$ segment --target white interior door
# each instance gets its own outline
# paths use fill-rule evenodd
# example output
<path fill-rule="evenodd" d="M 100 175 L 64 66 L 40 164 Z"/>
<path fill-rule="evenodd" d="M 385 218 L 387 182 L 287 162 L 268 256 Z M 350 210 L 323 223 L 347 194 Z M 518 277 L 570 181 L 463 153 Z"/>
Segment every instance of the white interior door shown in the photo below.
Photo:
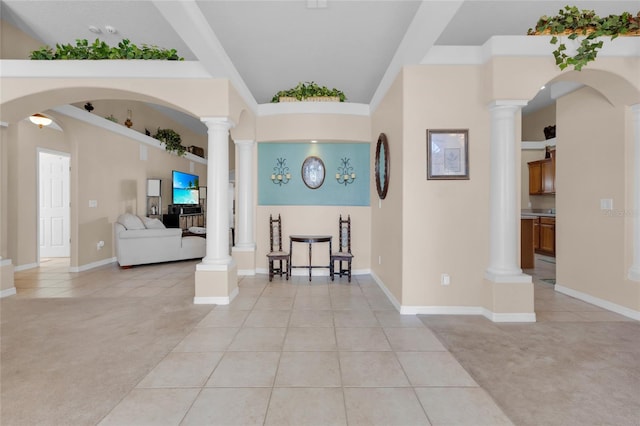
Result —
<path fill-rule="evenodd" d="M 70 257 L 70 174 L 69 170 L 70 156 L 61 153 L 57 154 L 45 152 L 39 152 L 39 235 L 40 257 Z"/>

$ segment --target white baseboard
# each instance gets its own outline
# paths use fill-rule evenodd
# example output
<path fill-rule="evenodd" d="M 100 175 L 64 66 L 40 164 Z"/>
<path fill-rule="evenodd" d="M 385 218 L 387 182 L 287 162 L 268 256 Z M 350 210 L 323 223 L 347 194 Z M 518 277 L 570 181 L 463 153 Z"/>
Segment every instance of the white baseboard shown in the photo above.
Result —
<path fill-rule="evenodd" d="M 608 310 L 633 319 L 640 321 L 640 312 L 614 303 L 573 289 L 557 284 L 554 287 L 556 291 Z"/>
<path fill-rule="evenodd" d="M 237 271 L 237 275 L 240 276 L 255 276 L 256 274 L 256 270 L 254 269 L 238 269 Z"/>
<path fill-rule="evenodd" d="M 371 276 L 401 315 L 415 315 L 419 314 L 442 315 L 481 315 L 494 322 L 536 322 L 536 317 L 535 313 L 495 313 L 483 307 L 469 306 L 415 306 L 401 305 L 386 287 L 382 281 L 374 272 L 370 272 Z"/>
<path fill-rule="evenodd" d="M 0 291 L 0 298 L 9 297 L 7 296 L 15 295 L 16 293 L 16 288 L 14 287 Z"/>
<path fill-rule="evenodd" d="M 379 287 L 385 294 L 389 300 L 393 305 L 396 309 L 396 310 L 402 314 L 402 307 L 398 300 L 397 300 L 384 284 L 382 280 L 372 271 L 370 271 L 370 274 Z"/>
<path fill-rule="evenodd" d="M 231 293 L 228 297 L 194 297 L 194 304 L 209 304 L 222 305 L 226 305 L 230 304 L 233 299 L 239 294 L 239 290 L 237 286 Z"/>
<path fill-rule="evenodd" d="M 0 267 L 3 267 L 8 266 L 12 264 L 12 260 L 10 259 L 4 259 L 0 258 Z"/>
<path fill-rule="evenodd" d="M 30 263 L 32 264 L 28 264 L 16 266 L 14 268 L 14 272 L 18 272 L 35 268 L 39 267 L 38 263 Z"/>
<path fill-rule="evenodd" d="M 74 273 L 81 272 L 96 268 L 98 267 L 107 265 L 113 263 L 117 261 L 117 257 L 112 257 L 114 258 L 105 259 L 100 261 L 94 262 L 76 267 L 71 267 L 70 266 L 69 271 Z"/>

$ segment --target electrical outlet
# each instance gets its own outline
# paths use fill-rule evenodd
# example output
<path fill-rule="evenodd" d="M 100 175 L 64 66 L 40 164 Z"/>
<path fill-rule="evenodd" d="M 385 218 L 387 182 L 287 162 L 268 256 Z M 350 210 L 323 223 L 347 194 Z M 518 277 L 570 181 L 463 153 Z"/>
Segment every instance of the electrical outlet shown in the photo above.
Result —
<path fill-rule="evenodd" d="M 441 285 L 446 286 L 450 285 L 450 278 L 449 274 L 443 273 L 441 275 Z"/>
<path fill-rule="evenodd" d="M 96 246 L 97 246 L 97 250 L 101 250 L 104 247 L 105 243 L 104 241 L 99 241 Z"/>

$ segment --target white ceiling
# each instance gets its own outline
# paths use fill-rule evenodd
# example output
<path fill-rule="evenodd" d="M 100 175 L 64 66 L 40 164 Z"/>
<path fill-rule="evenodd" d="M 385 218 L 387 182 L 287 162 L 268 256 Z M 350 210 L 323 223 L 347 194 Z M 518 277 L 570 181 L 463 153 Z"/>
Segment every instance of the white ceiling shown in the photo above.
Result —
<path fill-rule="evenodd" d="M 483 45 L 492 35 L 524 35 L 542 14 L 555 14 L 567 1 L 523 0 L 510 1 L 454 0 L 435 1 L 395 0 L 278 0 L 185 0 L 127 1 L 105 0 L 1 0 L 0 17 L 46 44 L 73 43 L 77 38 L 101 39 L 113 45 L 125 37 L 137 45 L 146 44 L 175 49 L 187 60 L 199 60 L 214 77 L 229 78 L 249 102 L 267 103 L 277 91 L 295 86 L 299 81 L 309 81 L 343 90 L 349 101 L 367 104 L 371 102 L 385 77 L 393 79 L 401 66 L 419 63 L 433 45 Z M 583 8 L 594 9 L 601 15 L 640 10 L 640 1 L 576 1 L 571 3 Z M 97 35 L 88 30 L 91 24 L 103 30 Z M 107 24 L 117 29 L 117 34 L 106 33 Z"/>

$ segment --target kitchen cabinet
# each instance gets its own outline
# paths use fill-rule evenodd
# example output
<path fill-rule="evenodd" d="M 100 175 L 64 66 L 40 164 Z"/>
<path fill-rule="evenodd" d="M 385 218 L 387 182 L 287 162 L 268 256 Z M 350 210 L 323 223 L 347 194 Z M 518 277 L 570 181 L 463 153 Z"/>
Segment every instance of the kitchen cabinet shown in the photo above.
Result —
<path fill-rule="evenodd" d="M 555 149 L 551 153 L 551 157 L 531 162 L 528 163 L 529 173 L 529 194 L 532 195 L 555 194 Z"/>
<path fill-rule="evenodd" d="M 539 217 L 538 236 L 539 240 L 538 247 L 535 251 L 538 253 L 555 257 L 556 246 L 555 241 L 555 217 Z"/>

